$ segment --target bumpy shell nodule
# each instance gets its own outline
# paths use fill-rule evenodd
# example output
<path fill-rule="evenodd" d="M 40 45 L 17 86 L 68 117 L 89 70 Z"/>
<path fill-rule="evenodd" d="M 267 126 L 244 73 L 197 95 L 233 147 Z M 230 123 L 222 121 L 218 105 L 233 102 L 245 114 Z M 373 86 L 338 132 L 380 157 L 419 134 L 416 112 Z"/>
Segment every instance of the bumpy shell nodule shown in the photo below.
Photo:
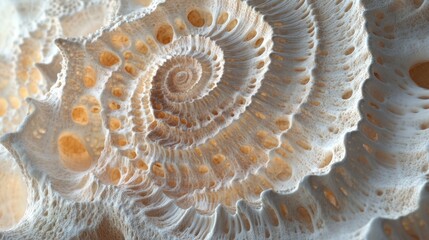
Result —
<path fill-rule="evenodd" d="M 19 129 L 0 138 L 6 149 L 0 149 L 0 176 L 2 187 L 0 191 L 0 238 L 9 239 L 301 239 L 423 239 L 429 235 L 428 137 L 429 119 L 429 0 L 352 1 L 282 0 L 195 0 L 131 1 L 50 1 L 32 12 L 43 20 L 17 37 L 19 44 L 1 41 L 2 45 L 20 46 L 14 61 L 0 61 L 1 74 L 0 119 L 3 133 Z M 9 87 L 30 96 L 31 112 L 21 124 L 26 109 L 2 93 Z M 10 8 L 22 13 L 22 5 L 10 3 Z M 23 15 L 9 13 L 20 21 L 27 22 Z M 34 80 L 41 92 L 30 90 Z"/>

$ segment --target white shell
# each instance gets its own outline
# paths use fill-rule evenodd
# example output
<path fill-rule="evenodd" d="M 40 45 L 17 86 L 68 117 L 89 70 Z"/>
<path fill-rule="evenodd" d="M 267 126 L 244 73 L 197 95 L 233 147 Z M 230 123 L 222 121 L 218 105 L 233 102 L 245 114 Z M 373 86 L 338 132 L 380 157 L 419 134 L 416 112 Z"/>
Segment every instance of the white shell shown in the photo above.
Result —
<path fill-rule="evenodd" d="M 18 50 L 2 54 L 13 61 L 0 61 L 1 76 L 6 84 L 0 86 L 0 133 L 15 131 L 6 135 L 0 140 L 13 156 L 0 148 L 1 161 L 16 162 L 19 167 L 6 166 L 25 178 L 19 189 L 29 189 L 19 194 L 13 214 L 21 213 L 20 220 L 2 216 L 0 203 L 0 223 L 10 228 L 0 233 L 4 239 L 195 239 L 341 239 L 424 238 L 429 236 L 428 139 L 429 119 L 429 0 L 352 1 L 280 0 L 180 0 L 78 1 L 50 0 L 36 9 L 22 9 L 21 2 L 7 2 L 13 24 L 20 25 L 38 17 L 40 23 L 27 27 L 14 37 L 19 44 L 0 38 L 0 46 L 16 46 Z M 24 61 L 26 68 L 41 72 L 40 90 L 29 101 L 34 108 L 22 123 L 26 109 L 20 106 L 1 115 L 2 101 L 10 98 L 5 89 L 19 89 L 23 60 L 38 53 L 40 58 Z M 43 47 L 31 52 L 26 42 L 36 43 Z M 7 196 L 7 192 L 1 188 L 0 197 Z"/>

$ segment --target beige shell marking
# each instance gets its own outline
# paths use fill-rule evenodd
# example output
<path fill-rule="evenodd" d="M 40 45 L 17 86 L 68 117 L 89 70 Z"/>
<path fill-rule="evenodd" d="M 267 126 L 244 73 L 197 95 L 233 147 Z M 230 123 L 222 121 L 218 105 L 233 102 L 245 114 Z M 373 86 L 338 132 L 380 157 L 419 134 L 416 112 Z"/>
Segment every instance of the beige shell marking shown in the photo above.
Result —
<path fill-rule="evenodd" d="M 0 233 L 0 238 L 99 239 L 177 239 L 351 239 L 408 237 L 421 239 L 429 235 L 427 176 L 429 167 L 427 159 L 429 79 L 428 19 L 424 15 L 429 9 L 429 1 L 325 1 L 241 0 L 94 1 L 71 3 L 59 0 L 51 0 L 35 9 L 43 13 L 37 27 L 24 30 L 31 35 L 23 39 L 13 64 L 0 58 L 0 94 L 14 88 L 15 95 L 0 95 L 0 131 L 13 131 L 23 118 L 24 96 L 40 96 L 40 100 L 30 100 L 33 111 L 17 131 L 2 138 L 2 142 L 12 154 L 0 149 L 0 163 L 5 162 L 12 173 L 0 171 L 0 177 L 6 176 L 0 184 L 13 182 L 16 190 L 11 196 L 10 188 L 0 188 L 4 204 L 0 204 L 0 227 L 11 229 Z M 56 41 L 62 55 L 52 45 L 54 38 L 93 34 L 85 38 Z M 13 159 L 20 168 L 14 168 L 10 163 Z M 11 43 L 0 38 L 0 45 Z M 71 27 L 76 23 L 83 26 L 79 29 Z M 61 74 L 56 78 L 63 58 Z M 23 7 L 7 3 L 14 9 Z"/>

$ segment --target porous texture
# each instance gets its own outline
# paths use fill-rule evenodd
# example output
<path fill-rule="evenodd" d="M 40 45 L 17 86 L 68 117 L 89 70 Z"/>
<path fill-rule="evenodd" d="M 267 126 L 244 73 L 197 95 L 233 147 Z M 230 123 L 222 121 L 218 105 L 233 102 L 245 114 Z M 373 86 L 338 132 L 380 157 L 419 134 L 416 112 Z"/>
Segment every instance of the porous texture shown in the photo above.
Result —
<path fill-rule="evenodd" d="M 33 8 L 25 8 L 18 3 L 6 2 L 12 22 L 4 26 L 17 40 L 0 39 L 0 45 L 18 47 L 19 51 L 3 54 L 13 59 L 0 64 L 5 85 L 0 85 L 0 132 L 10 132 L 0 139 L 7 150 L 1 150 L 0 163 L 6 162 L 0 175 L 11 188 L 1 188 L 0 197 L 5 199 L 0 206 L 0 237 L 7 239 L 261 239 L 423 239 L 429 235 L 428 154 L 429 120 L 429 1 L 417 0 L 352 1 L 284 0 L 185 0 L 74 1 L 52 0 Z M 33 73 L 37 75 L 38 91 L 27 91 L 32 112 L 24 118 L 27 108 L 23 104 L 10 109 L 14 102 L 5 89 L 31 89 Z M 30 22 L 36 15 L 41 23 L 17 32 L 12 26 Z"/>

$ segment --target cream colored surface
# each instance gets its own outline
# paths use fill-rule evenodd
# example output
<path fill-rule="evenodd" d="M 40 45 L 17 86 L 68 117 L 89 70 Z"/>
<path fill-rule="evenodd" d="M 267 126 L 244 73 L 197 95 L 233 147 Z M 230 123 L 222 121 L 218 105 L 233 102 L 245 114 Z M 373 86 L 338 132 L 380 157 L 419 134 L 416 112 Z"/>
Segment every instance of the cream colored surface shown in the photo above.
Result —
<path fill-rule="evenodd" d="M 0 173 L 6 180 L 0 182 L 0 209 L 9 209 L 0 218 L 0 238 L 73 239 L 264 239 L 344 239 L 423 238 L 429 235 L 428 195 L 429 83 L 429 1 L 417 0 L 354 1 L 350 0 L 323 1 L 305 0 L 141 1 L 76 1 L 52 0 L 34 8 L 22 1 L 2 3 L 9 10 L 11 24 L 4 25 L 16 40 L 11 41 L 1 34 L 0 45 L 13 45 L 16 51 L 4 52 L 0 75 L 0 133 L 8 133 L 0 139 L 7 149 L 0 161 L 8 164 Z M 27 24 L 37 17 L 37 23 Z M 14 24 L 23 28 L 15 30 Z"/>

